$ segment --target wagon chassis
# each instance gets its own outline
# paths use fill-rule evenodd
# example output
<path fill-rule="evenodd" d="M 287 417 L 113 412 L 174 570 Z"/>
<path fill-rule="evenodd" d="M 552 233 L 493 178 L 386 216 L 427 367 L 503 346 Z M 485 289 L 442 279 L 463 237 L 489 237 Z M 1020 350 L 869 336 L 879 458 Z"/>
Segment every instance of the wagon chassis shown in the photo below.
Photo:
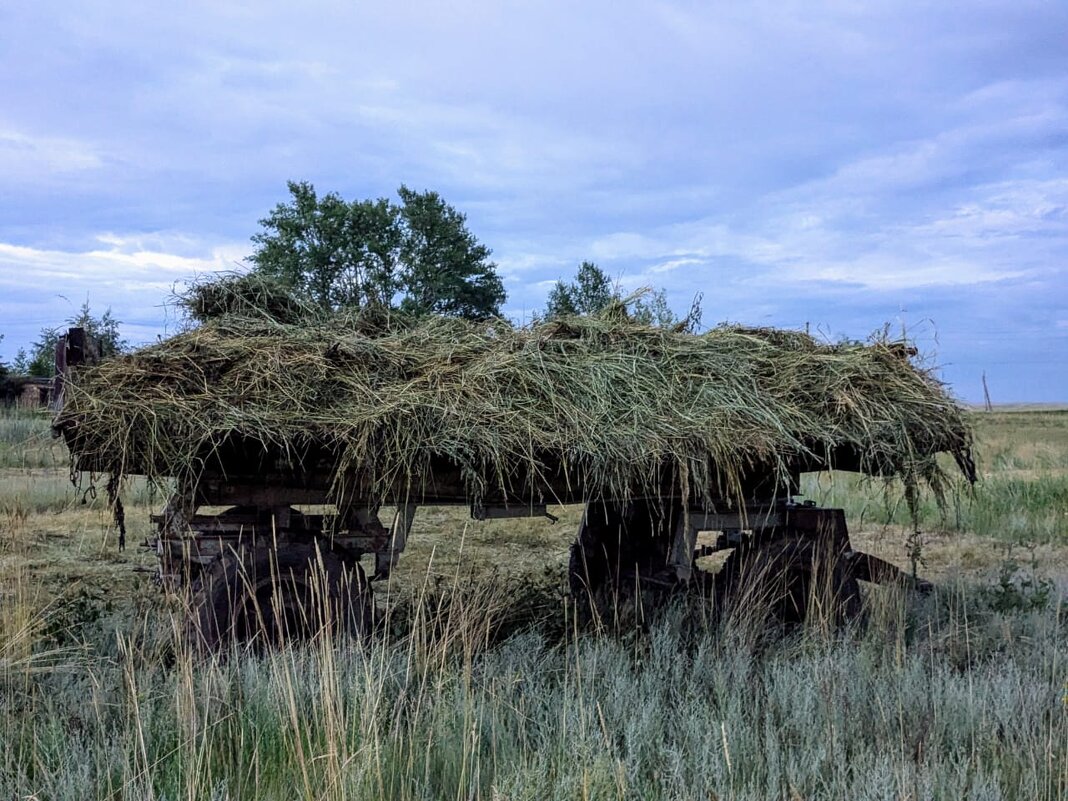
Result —
<path fill-rule="evenodd" d="M 584 513 L 569 554 L 568 583 L 577 609 L 598 618 L 621 606 L 655 602 L 682 589 L 702 592 L 714 601 L 717 612 L 752 609 L 784 622 L 805 621 L 817 604 L 836 621 L 856 614 L 860 599 L 858 581 L 898 583 L 922 590 L 929 586 L 887 562 L 852 548 L 843 511 L 794 502 L 801 473 L 835 464 L 840 469 L 861 469 L 855 452 L 821 453 L 817 442 L 784 478 L 752 472 L 736 497 L 715 502 L 680 491 L 669 467 L 659 494 L 622 498 L 588 497 L 581 494 L 582 478 L 562 470 L 526 480 L 473 504 L 457 465 L 442 459 L 431 460 L 422 488 L 400 487 L 394 492 L 372 492 L 355 478 L 339 502 L 330 452 L 311 453 L 299 467 L 266 453 L 260 443 L 237 440 L 215 445 L 194 485 L 181 483 L 160 514 L 152 516 L 156 537 L 145 544 L 156 552 L 162 587 L 190 598 L 189 625 L 196 642 L 213 650 L 233 639 L 277 639 L 289 630 L 302 635 L 326 623 L 361 636 L 369 631 L 373 612 L 371 583 L 387 579 L 406 546 L 418 506 L 468 505 L 475 520 L 526 517 L 552 518 L 546 504 L 584 504 Z M 65 382 L 71 368 L 96 361 L 95 342 L 81 329 L 72 329 L 57 343 L 54 406 L 62 409 Z M 730 552 L 718 573 L 703 570 L 698 560 L 722 551 Z M 387 526 L 380 518 L 381 506 L 370 497 L 388 500 L 395 510 Z M 77 431 L 56 430 L 77 455 Z M 306 608 L 313 601 L 330 615 L 312 620 Z M 92 471 L 96 466 L 79 455 L 75 468 Z"/>
<path fill-rule="evenodd" d="M 805 621 L 817 600 L 834 621 L 842 621 L 857 613 L 860 601 L 857 581 L 893 582 L 925 590 L 927 583 L 910 578 L 894 565 L 851 547 L 844 512 L 786 500 L 756 500 L 719 511 L 674 497 L 587 501 L 570 553 L 567 584 L 582 617 L 602 619 L 626 606 L 654 604 L 681 591 L 698 591 L 714 601 L 716 612 L 760 607 L 760 614 L 784 623 Z M 370 631 L 373 583 L 388 579 L 407 543 L 418 506 L 467 505 L 475 520 L 533 517 L 555 520 L 544 503 L 469 505 L 462 490 L 397 503 L 388 524 L 380 519 L 381 506 L 359 502 L 335 508 L 328 488 L 258 484 L 250 481 L 202 480 L 197 489 L 175 494 L 160 514 L 152 517 L 157 536 L 145 544 L 156 550 L 160 580 L 168 592 L 192 594 L 191 633 L 211 647 L 218 647 L 225 632 L 234 635 L 237 598 L 248 581 L 244 572 L 259 564 L 261 573 L 289 554 L 305 554 L 309 574 L 329 563 L 331 571 L 344 570 L 357 590 L 330 599 L 361 610 L 349 627 L 357 635 Z M 700 559 L 722 552 L 730 552 L 720 571 L 702 570 Z M 228 602 L 221 606 L 213 597 L 221 592 Z M 212 617 L 206 624 L 202 610 L 210 608 Z M 335 617 L 346 619 L 346 609 L 339 609 Z M 282 598 L 284 606 L 300 599 Z"/>

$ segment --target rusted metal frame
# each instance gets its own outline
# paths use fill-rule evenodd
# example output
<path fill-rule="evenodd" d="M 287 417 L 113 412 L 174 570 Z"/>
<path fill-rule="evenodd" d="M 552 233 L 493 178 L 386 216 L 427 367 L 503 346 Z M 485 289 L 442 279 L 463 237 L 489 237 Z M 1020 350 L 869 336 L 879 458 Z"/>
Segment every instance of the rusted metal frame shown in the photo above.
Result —
<path fill-rule="evenodd" d="M 791 535 L 818 539 L 833 546 L 835 550 L 842 554 L 849 550 L 849 539 L 844 510 L 804 505 L 790 505 L 785 508 L 785 528 Z"/>
<path fill-rule="evenodd" d="M 934 586 L 931 582 L 913 576 L 892 563 L 870 554 L 859 551 L 850 551 L 845 554 L 849 561 L 850 569 L 857 579 L 873 583 L 886 584 L 896 584 L 923 593 L 927 593 L 933 590 Z"/>
<path fill-rule="evenodd" d="M 717 531 L 724 532 L 717 545 L 702 549 L 701 555 L 737 546 L 743 542 L 739 537 L 731 538 L 727 532 L 740 533 L 745 530 L 759 532 L 782 525 L 784 518 L 784 504 L 750 504 L 739 509 L 721 512 L 711 511 L 695 506 L 690 507 L 687 514 L 679 514 L 674 524 L 671 535 L 672 539 L 668 552 L 668 566 L 674 573 L 676 580 L 683 583 L 689 582 L 693 576 L 695 559 L 698 555 L 697 536 L 700 531 Z"/>
<path fill-rule="evenodd" d="M 922 592 L 930 591 L 933 585 L 926 581 L 912 576 L 888 561 L 864 552 L 852 549 L 844 510 L 804 506 L 792 506 L 787 508 L 787 526 L 791 533 L 814 537 L 831 546 L 833 556 L 843 559 L 853 577 L 859 580 L 874 583 L 895 583 Z"/>
<path fill-rule="evenodd" d="M 503 505 L 493 505 L 471 504 L 471 518 L 478 521 L 498 519 L 508 519 L 542 517 L 547 518 L 555 522 L 556 518 L 547 512 L 547 505 L 543 502 L 533 504 L 524 504 L 507 506 Z"/>
<path fill-rule="evenodd" d="M 286 507 L 293 505 L 325 505 L 332 502 L 325 488 L 309 487 L 290 487 L 233 483 L 220 480 L 204 480 L 198 488 L 197 499 L 200 505 L 228 505 L 267 508 L 282 505 L 283 500 Z"/>
<path fill-rule="evenodd" d="M 327 496 L 323 489 L 261 486 L 215 481 L 203 482 L 195 491 L 177 492 L 169 501 L 162 514 L 152 516 L 158 531 L 156 546 L 162 580 L 172 586 L 220 557 L 230 548 L 281 547 L 291 542 L 315 539 L 328 541 L 332 550 L 356 561 L 365 553 L 376 553 L 376 572 L 387 576 L 406 544 L 415 508 L 411 503 L 400 508 L 390 528 L 383 526 L 378 518 L 377 506 L 356 505 L 339 510 L 335 518 L 341 525 L 341 531 L 325 531 L 324 515 L 304 514 L 292 508 L 291 504 L 326 504 Z M 195 514 L 196 508 L 207 505 L 236 507 L 216 514 Z"/>
<path fill-rule="evenodd" d="M 370 580 L 380 580 L 388 578 L 393 568 L 397 565 L 400 555 L 406 547 L 417 507 L 414 503 L 399 505 L 389 530 L 389 536 L 388 547 L 376 549 L 375 554 L 375 571 Z"/>

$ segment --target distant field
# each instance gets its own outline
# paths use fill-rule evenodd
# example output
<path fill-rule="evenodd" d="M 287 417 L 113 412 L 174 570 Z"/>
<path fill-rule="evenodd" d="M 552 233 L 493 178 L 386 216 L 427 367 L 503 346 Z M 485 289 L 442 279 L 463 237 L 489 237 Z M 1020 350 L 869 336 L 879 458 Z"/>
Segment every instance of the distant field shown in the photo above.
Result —
<path fill-rule="evenodd" d="M 770 638 L 748 620 L 709 630 L 698 605 L 674 607 L 641 631 L 583 632 L 573 627 L 562 592 L 562 569 L 580 509 L 557 510 L 562 520 L 470 522 L 460 509 L 421 510 L 394 586 L 378 590 L 398 607 L 373 644 L 321 643 L 273 654 L 203 664 L 184 649 L 175 604 L 162 599 L 149 578 L 154 559 L 136 545 L 150 534 L 148 515 L 164 503 L 158 491 L 135 480 L 125 492 L 130 547 L 120 554 L 103 499 L 71 485 L 65 450 L 49 436 L 48 417 L 0 412 L 0 740 L 0 798 L 447 798 L 1060 799 L 1068 796 L 1068 639 L 1063 603 L 1068 586 L 1068 409 L 1004 410 L 974 413 L 981 483 L 951 483 L 943 505 L 923 499 L 921 573 L 941 583 L 934 596 L 923 599 L 872 591 L 865 623 L 842 633 L 812 629 Z M 855 542 L 907 568 L 910 519 L 898 487 L 841 474 L 808 477 L 805 491 L 819 503 L 846 507 Z"/>
<path fill-rule="evenodd" d="M 991 411 L 994 413 L 1008 413 L 1024 411 L 1037 412 L 1049 412 L 1068 411 L 1068 403 L 1014 403 L 1010 404 L 993 404 Z M 976 412 L 985 412 L 985 407 L 981 404 L 972 404 L 970 408 Z"/>

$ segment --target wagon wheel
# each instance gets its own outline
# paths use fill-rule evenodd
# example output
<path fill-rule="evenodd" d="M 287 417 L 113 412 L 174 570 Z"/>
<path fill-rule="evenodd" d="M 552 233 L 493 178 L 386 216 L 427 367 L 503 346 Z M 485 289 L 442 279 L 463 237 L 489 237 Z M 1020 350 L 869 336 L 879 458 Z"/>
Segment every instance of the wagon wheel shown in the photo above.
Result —
<path fill-rule="evenodd" d="M 625 511 L 621 506 L 598 503 L 588 505 L 578 536 L 570 548 L 568 574 L 569 587 L 580 621 L 619 622 L 632 619 L 641 620 L 648 610 L 658 605 L 670 589 L 663 579 L 668 543 L 664 514 L 651 504 L 640 501 L 630 504 Z"/>
<path fill-rule="evenodd" d="M 782 624 L 795 624 L 818 619 L 838 625 L 859 615 L 861 608 L 861 596 L 858 582 L 845 559 L 817 543 L 789 538 L 777 539 L 737 549 L 728 557 L 720 571 L 713 578 L 714 596 L 718 615 L 758 614 L 770 621 Z"/>
<path fill-rule="evenodd" d="M 193 598 L 186 626 L 189 642 L 198 650 L 215 652 L 232 642 L 258 649 L 312 638 L 325 633 L 362 637 L 370 632 L 372 613 L 371 589 L 359 564 L 347 565 L 333 552 L 317 550 L 313 545 L 288 545 L 278 551 L 263 549 L 227 554 L 208 567 L 193 585 Z"/>

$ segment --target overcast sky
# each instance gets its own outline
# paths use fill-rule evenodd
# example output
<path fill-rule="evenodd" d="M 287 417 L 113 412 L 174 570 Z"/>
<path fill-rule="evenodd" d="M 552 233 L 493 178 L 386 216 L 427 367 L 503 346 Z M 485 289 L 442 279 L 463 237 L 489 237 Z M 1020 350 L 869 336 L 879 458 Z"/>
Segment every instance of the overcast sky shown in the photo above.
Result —
<path fill-rule="evenodd" d="M 0 10 L 0 359 L 9 359 L 44 326 L 57 325 L 87 298 L 97 312 L 110 305 L 131 342 L 146 342 L 175 324 L 166 302 L 173 288 L 195 274 L 241 267 L 259 218 L 286 196 L 286 179 L 306 180 L 351 199 L 393 195 L 398 185 L 437 190 L 468 217 L 469 228 L 493 250 L 508 291 L 507 314 L 521 321 L 542 306 L 552 281 L 570 277 L 581 260 L 593 259 L 625 287 L 663 286 L 679 312 L 703 292 L 706 321 L 805 327 L 829 338 L 865 336 L 884 325 L 908 331 L 961 399 L 981 401 L 984 370 L 995 402 L 1068 400 L 1068 2 L 947 3 L 787 2 L 266 3 L 215 2 L 3 3 Z"/>

